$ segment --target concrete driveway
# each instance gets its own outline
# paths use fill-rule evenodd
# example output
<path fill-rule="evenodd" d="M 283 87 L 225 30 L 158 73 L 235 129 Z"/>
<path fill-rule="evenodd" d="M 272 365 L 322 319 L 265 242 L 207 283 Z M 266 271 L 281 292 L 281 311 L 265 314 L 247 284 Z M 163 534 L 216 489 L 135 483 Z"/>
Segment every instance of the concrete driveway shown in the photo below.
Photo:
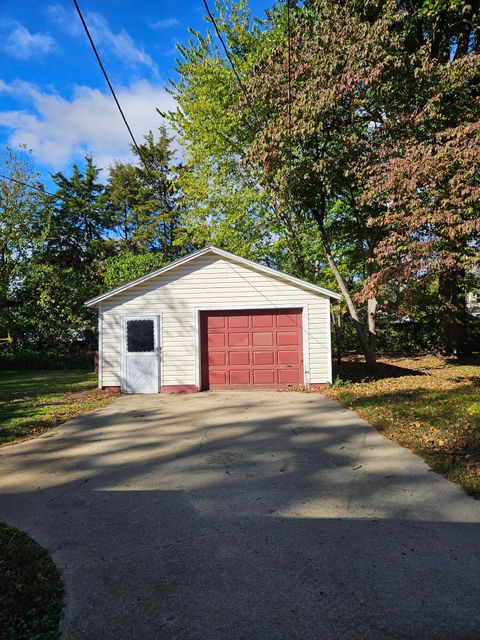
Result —
<path fill-rule="evenodd" d="M 218 640 L 366 639 L 477 640 L 480 636 L 480 503 L 429 469 L 418 457 L 383 438 L 355 415 L 317 394 L 221 392 L 179 396 L 124 396 L 105 409 L 77 418 L 33 441 L 0 449 L 0 519 L 26 531 L 50 550 L 65 578 L 68 596 L 63 638 L 97 640 Z"/>

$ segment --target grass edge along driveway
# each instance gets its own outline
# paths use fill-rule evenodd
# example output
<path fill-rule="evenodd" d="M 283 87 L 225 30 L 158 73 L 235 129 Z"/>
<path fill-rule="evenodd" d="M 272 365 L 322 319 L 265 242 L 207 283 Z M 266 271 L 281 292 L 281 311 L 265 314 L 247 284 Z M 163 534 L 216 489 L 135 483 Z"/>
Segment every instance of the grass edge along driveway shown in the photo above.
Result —
<path fill-rule="evenodd" d="M 410 358 L 380 358 L 379 379 L 350 382 L 366 374 L 361 363 L 355 358 L 348 360 L 338 368 L 338 377 L 332 386 L 326 389 L 326 395 L 339 401 L 365 419 L 388 438 L 420 455 L 436 471 L 460 485 L 471 495 L 480 498 L 480 364 L 476 361 L 458 362 L 431 356 Z"/>
<path fill-rule="evenodd" d="M 35 371 L 0 371 L 0 446 L 38 436 L 47 430 L 83 413 L 109 404 L 117 395 L 100 390 L 96 387 L 97 375 L 93 372 L 82 370 L 37 370 Z"/>

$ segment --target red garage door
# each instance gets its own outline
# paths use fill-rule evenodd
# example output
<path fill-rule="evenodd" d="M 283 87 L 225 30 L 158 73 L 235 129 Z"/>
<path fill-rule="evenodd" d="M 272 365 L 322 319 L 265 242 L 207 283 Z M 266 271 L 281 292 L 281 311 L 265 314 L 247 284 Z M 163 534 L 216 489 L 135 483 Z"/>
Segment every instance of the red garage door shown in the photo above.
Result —
<path fill-rule="evenodd" d="M 302 309 L 272 310 L 207 311 L 201 314 L 202 389 L 211 389 L 255 387 L 264 388 L 303 385 Z"/>

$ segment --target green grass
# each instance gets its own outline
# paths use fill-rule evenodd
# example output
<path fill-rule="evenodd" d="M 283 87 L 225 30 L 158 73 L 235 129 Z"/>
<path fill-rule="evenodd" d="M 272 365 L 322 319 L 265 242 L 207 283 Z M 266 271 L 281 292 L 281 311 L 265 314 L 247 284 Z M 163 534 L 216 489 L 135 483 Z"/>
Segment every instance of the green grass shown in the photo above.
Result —
<path fill-rule="evenodd" d="M 40 370 L 36 371 L 0 371 L 0 445 L 33 437 L 42 433 L 46 430 L 82 413 L 109 404 L 115 395 L 96 389 L 96 373 L 80 370 L 63 370 L 59 371 Z"/>
<path fill-rule="evenodd" d="M 0 640 L 56 640 L 60 636 L 58 631 L 63 603 L 63 585 L 60 574 L 46 551 L 25 534 L 4 524 L 0 524 Z"/>
<path fill-rule="evenodd" d="M 327 394 L 351 408 L 368 421 L 387 437 L 421 455 L 431 467 L 462 486 L 468 493 L 480 497 L 480 365 L 476 362 L 459 362 L 433 357 L 417 357 L 413 358 L 381 358 L 380 379 L 335 384 L 327 390 Z M 358 380 L 364 367 L 357 361 L 347 361 L 338 371 L 339 380 Z"/>

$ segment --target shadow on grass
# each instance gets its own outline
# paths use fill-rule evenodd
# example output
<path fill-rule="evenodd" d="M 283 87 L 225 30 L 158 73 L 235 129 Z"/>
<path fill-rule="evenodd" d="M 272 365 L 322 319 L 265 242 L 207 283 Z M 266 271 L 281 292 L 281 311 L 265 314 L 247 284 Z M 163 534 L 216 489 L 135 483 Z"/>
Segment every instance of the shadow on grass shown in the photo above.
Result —
<path fill-rule="evenodd" d="M 361 355 L 350 355 L 345 358 L 340 365 L 333 361 L 333 379 L 338 378 L 343 381 L 360 382 L 408 376 L 424 376 L 437 371 L 445 370 L 455 367 L 473 367 L 480 366 L 480 358 L 476 356 L 465 358 L 438 358 L 434 356 L 417 355 L 409 356 L 384 356 L 379 358 L 377 371 L 374 376 L 367 370 L 365 362 Z M 480 378 L 472 373 L 471 377 L 464 375 L 457 378 L 453 376 L 447 376 L 452 380 L 459 382 L 469 380 L 475 384 L 480 384 Z M 396 359 L 398 364 L 394 363 Z"/>
<path fill-rule="evenodd" d="M 0 383 L 1 397 L 3 402 L 8 402 L 14 400 L 23 398 L 27 395 L 32 399 L 41 396 L 58 393 L 67 393 L 79 388 L 88 388 L 89 384 L 95 386 L 95 380 L 92 373 L 86 370 L 58 371 L 48 371 L 41 371 L 28 372 L 20 371 L 0 372 Z M 92 378 L 90 382 L 89 377 Z"/>
<path fill-rule="evenodd" d="M 333 378 L 336 379 L 337 377 L 344 381 L 359 382 L 370 380 L 375 380 L 389 378 L 396 378 L 406 376 L 422 376 L 426 375 L 423 371 L 382 362 L 378 363 L 378 371 L 374 376 L 367 370 L 365 362 L 358 359 L 345 361 L 340 364 L 333 363 Z"/>

